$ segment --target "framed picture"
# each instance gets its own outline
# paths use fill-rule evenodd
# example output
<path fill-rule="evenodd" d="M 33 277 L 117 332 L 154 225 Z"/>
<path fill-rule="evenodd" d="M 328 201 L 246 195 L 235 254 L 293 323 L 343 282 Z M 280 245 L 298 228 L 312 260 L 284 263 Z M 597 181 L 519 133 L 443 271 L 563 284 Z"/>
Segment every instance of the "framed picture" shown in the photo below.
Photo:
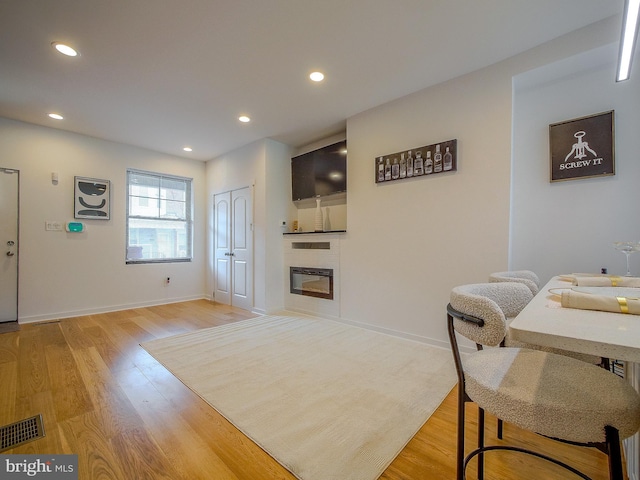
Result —
<path fill-rule="evenodd" d="M 614 146 L 614 110 L 610 111 L 549 125 L 551 182 L 561 181 L 582 178 L 589 178 L 601 176 L 610 176 L 615 174 Z"/>
<path fill-rule="evenodd" d="M 76 176 L 74 178 L 75 191 L 74 194 L 74 218 L 110 220 L 110 181 Z"/>
<path fill-rule="evenodd" d="M 378 157 L 374 161 L 375 183 L 385 183 L 417 177 L 434 175 L 457 170 L 457 138 L 435 144 L 415 148 Z"/>

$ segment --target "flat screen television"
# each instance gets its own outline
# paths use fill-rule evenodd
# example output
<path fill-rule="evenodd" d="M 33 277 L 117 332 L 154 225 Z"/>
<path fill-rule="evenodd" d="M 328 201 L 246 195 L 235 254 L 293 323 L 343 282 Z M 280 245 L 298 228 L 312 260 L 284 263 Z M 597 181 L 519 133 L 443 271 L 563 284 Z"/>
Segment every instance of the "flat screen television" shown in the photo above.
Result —
<path fill-rule="evenodd" d="M 295 201 L 347 192 L 347 176 L 346 167 L 347 155 L 346 140 L 291 158 L 292 190 L 292 200 Z"/>

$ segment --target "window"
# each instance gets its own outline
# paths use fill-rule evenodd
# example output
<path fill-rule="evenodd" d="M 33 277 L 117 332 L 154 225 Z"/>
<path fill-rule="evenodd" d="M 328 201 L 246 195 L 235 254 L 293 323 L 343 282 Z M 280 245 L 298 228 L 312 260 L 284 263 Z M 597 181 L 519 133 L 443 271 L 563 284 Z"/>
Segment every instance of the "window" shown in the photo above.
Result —
<path fill-rule="evenodd" d="M 192 179 L 127 169 L 127 240 L 126 263 L 176 262 L 192 260 L 192 213 L 193 209 L 192 190 Z"/>

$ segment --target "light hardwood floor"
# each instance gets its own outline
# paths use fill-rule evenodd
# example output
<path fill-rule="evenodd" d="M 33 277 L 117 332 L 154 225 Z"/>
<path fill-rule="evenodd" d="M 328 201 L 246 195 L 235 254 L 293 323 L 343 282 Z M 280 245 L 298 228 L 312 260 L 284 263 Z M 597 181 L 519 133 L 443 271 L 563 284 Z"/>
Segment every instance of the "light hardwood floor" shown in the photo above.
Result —
<path fill-rule="evenodd" d="M 57 322 L 23 325 L 20 332 L 0 334 L 0 425 L 5 425 L 42 413 L 47 436 L 3 453 L 73 453 L 79 455 L 79 479 L 96 479 L 203 479 L 228 480 L 295 479 L 292 475 L 186 387 L 140 347 L 139 343 L 152 339 L 247 319 L 253 316 L 250 312 L 202 300 L 66 319 Z M 456 398 L 454 389 L 443 403 L 380 478 L 389 480 L 455 479 Z M 561 458 L 596 479 L 608 479 L 606 457 L 595 450 L 560 444 L 506 425 L 504 443 L 528 446 Z M 572 479 L 568 473 L 548 463 L 517 453 L 493 452 L 487 458 L 487 479 Z M 475 441 L 475 405 L 468 405 L 468 447 Z M 487 420 L 489 442 L 494 442 L 495 422 L 490 416 Z M 473 462 L 468 469 L 468 478 L 476 478 Z"/>

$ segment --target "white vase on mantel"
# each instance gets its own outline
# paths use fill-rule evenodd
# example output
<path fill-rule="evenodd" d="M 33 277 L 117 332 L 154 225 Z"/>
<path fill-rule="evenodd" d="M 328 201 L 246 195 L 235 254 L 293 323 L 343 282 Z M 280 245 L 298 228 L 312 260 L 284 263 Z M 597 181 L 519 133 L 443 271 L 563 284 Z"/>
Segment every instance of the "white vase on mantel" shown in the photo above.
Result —
<path fill-rule="evenodd" d="M 321 200 L 320 198 L 316 198 L 316 202 L 315 223 L 315 232 L 322 232 L 324 231 L 323 226 L 323 215 L 321 207 Z"/>

